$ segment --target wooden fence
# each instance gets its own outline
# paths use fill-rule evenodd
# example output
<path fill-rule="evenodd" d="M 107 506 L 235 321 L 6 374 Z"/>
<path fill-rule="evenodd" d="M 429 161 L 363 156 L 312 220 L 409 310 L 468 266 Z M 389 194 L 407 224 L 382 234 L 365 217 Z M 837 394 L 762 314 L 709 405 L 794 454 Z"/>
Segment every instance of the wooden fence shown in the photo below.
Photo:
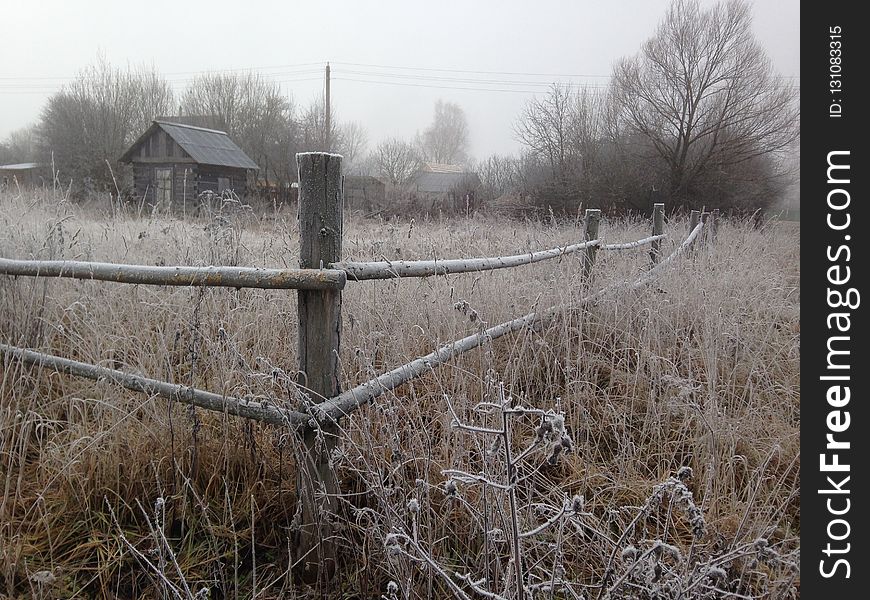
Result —
<path fill-rule="evenodd" d="M 335 555 L 329 544 L 319 543 L 331 536 L 331 525 L 325 515 L 337 510 L 338 483 L 329 465 L 329 456 L 338 439 L 338 420 L 385 393 L 485 343 L 524 328 L 544 326 L 567 308 L 579 308 L 616 290 L 642 287 L 680 255 L 694 251 L 696 244 L 708 243 L 716 234 L 718 213 L 691 212 L 689 235 L 669 257 L 662 259 L 661 242 L 664 238 L 664 204 L 654 204 L 651 236 L 622 243 L 602 244 L 598 234 L 601 214 L 599 209 L 586 209 L 583 242 L 521 255 L 440 260 L 359 262 L 342 261 L 342 203 L 341 156 L 327 153 L 299 153 L 296 158 L 299 174 L 300 269 L 260 269 L 229 267 L 158 267 L 71 261 L 31 261 L 0 258 L 0 274 L 45 277 L 65 277 L 137 284 L 297 289 L 298 299 L 298 388 L 310 401 L 296 410 L 288 410 L 275 403 L 236 398 L 75 361 L 27 349 L 0 344 L 0 354 L 23 363 L 50 368 L 66 374 L 93 379 L 103 379 L 130 390 L 164 397 L 207 409 L 292 428 L 300 433 L 302 464 L 297 464 L 297 490 L 301 508 L 301 524 L 297 543 L 300 556 L 310 556 L 319 574 L 333 572 Z M 575 307 L 555 306 L 510 320 L 442 346 L 427 354 L 346 391 L 340 390 L 339 361 L 341 330 L 341 291 L 348 281 L 445 275 L 517 267 L 582 252 L 584 276 L 588 286 L 597 252 L 635 249 L 649 244 L 651 269 L 637 279 L 612 285 L 584 297 Z M 709 235 L 700 236 L 702 229 L 710 223 Z"/>

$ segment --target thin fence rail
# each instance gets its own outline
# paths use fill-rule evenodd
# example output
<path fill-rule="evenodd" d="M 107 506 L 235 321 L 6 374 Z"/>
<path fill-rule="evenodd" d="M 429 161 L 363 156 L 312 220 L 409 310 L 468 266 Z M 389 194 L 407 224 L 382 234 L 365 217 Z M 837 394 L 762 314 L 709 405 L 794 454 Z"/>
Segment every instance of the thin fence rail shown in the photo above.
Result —
<path fill-rule="evenodd" d="M 199 286 L 272 289 L 335 290 L 344 288 L 347 279 L 344 271 L 329 269 L 275 269 L 240 267 L 155 266 L 59 260 L 21 260 L 0 258 L 0 274 L 14 276 L 54 277 L 104 281 L 131 284 L 175 286 Z"/>
<path fill-rule="evenodd" d="M 662 240 L 668 237 L 667 234 L 661 234 L 633 241 L 620 243 L 602 244 L 598 246 L 600 250 L 618 250 L 633 249 Z"/>
<path fill-rule="evenodd" d="M 623 243 L 602 244 L 598 239 L 551 249 L 510 256 L 408 261 L 403 260 L 393 261 L 342 261 L 330 264 L 329 268 L 345 271 L 349 279 L 357 281 L 366 280 L 433 276 L 485 271 L 522 266 L 557 258 L 596 246 L 604 250 L 620 250 L 637 248 L 663 239 L 668 236 L 663 234 Z"/>
<path fill-rule="evenodd" d="M 404 261 L 377 261 L 367 262 L 343 261 L 330 264 L 329 268 L 344 270 L 350 279 L 360 281 L 365 280 L 410 277 L 422 277 L 484 271 L 516 267 L 561 257 L 600 244 L 598 239 L 561 247 L 518 255 L 459 259 Z"/>
<path fill-rule="evenodd" d="M 583 306 L 617 290 L 640 287 L 650 281 L 670 263 L 688 249 L 700 233 L 704 223 L 699 223 L 676 250 L 651 270 L 633 282 L 617 282 L 581 299 L 573 306 L 563 304 L 527 314 L 441 346 L 431 353 L 398 367 L 310 408 L 310 413 L 286 410 L 266 401 L 255 401 L 232 397 L 177 384 L 172 384 L 116 370 L 80 362 L 26 349 L 0 344 L 0 353 L 34 365 L 53 368 L 67 374 L 95 380 L 106 380 L 126 389 L 156 395 L 218 412 L 222 412 L 277 425 L 311 425 L 312 417 L 321 423 L 330 423 L 352 412 L 361 406 L 460 355 L 498 338 L 531 326 L 542 327 L 563 311 Z M 653 239 L 647 238 L 638 242 L 650 243 Z"/>
<path fill-rule="evenodd" d="M 311 420 L 311 416 L 300 412 L 287 410 L 266 401 L 255 401 L 218 394 L 178 384 L 173 384 L 117 370 L 81 362 L 31 350 L 0 344 L 0 354 L 20 361 L 27 364 L 54 369 L 59 372 L 75 376 L 99 381 L 104 380 L 129 390 L 162 397 L 217 412 L 224 412 L 230 414 L 277 425 L 293 425 L 304 424 Z"/>
<path fill-rule="evenodd" d="M 575 306 L 563 304 L 550 307 L 542 311 L 530 313 L 441 346 L 431 353 L 398 367 L 312 407 L 311 411 L 319 421 L 331 421 L 347 415 L 363 405 L 460 355 L 495 339 L 531 326 L 540 327 L 545 326 L 560 313 L 595 301 L 610 293 L 627 288 L 634 289 L 641 287 L 653 279 L 673 260 L 684 253 L 701 231 L 703 224 L 699 224 L 676 250 L 653 269 L 632 282 L 617 282 L 579 300 Z"/>

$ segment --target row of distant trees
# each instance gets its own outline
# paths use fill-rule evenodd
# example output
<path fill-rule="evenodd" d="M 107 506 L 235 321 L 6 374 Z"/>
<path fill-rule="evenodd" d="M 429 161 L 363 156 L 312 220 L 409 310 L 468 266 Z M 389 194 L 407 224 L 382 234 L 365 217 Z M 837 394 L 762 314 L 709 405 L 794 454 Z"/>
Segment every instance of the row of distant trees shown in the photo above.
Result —
<path fill-rule="evenodd" d="M 347 173 L 376 175 L 400 189 L 424 161 L 465 165 L 481 175 L 483 200 L 513 199 L 516 204 L 570 212 L 588 204 L 618 210 L 647 210 L 652 195 L 674 207 L 693 208 L 708 206 L 753 210 L 771 205 L 794 177 L 786 156 L 795 154 L 799 138 L 799 89 L 777 76 L 751 31 L 751 10 L 747 0 L 728 0 L 704 9 L 696 0 L 675 0 L 655 32 L 636 55 L 617 61 L 607 87 L 582 87 L 555 83 L 545 95 L 530 100 L 514 124 L 514 133 L 524 150 L 517 156 L 495 155 L 475 162 L 469 154 L 469 124 L 460 105 L 438 100 L 431 123 L 411 139 L 385 138 L 369 150 L 367 132 L 359 123 L 343 122 L 333 113 L 328 137 L 322 97 L 301 108 L 274 83 L 254 73 L 198 75 L 180 98 L 154 68 L 118 69 L 102 59 L 49 99 L 37 125 L 11 135 L 0 147 L 0 157 L 52 159 L 62 178 L 89 179 L 111 190 L 111 165 L 156 116 L 197 115 L 202 125 L 226 131 L 261 166 L 260 179 L 285 185 L 295 178 L 291 157 L 298 151 L 329 149 L 344 154 Z"/>
<path fill-rule="evenodd" d="M 799 88 L 777 76 L 752 33 L 750 4 L 742 0 L 729 0 L 703 10 L 695 0 L 675 0 L 656 31 L 637 55 L 617 61 L 607 89 L 553 85 L 545 96 L 529 101 L 515 124 L 515 134 L 527 149 L 521 157 L 491 156 L 477 167 L 490 198 L 513 192 L 524 194 L 536 205 L 571 211 L 583 204 L 626 210 L 649 210 L 652 196 L 676 208 L 716 207 L 750 211 L 771 206 L 795 178 L 799 139 Z"/>
<path fill-rule="evenodd" d="M 0 146 L 0 162 L 37 160 L 52 164 L 63 182 L 71 180 L 80 191 L 82 181 L 92 182 L 94 188 L 112 190 L 116 184 L 116 160 L 157 117 L 180 117 L 199 126 L 225 131 L 260 166 L 259 178 L 267 184 L 290 184 L 296 176 L 292 158 L 297 151 L 329 150 L 344 155 L 345 172 L 378 175 L 395 184 L 404 183 L 423 161 L 463 163 L 467 160 L 468 126 L 463 110 L 456 104 L 437 101 L 433 121 L 410 145 L 398 140 L 385 140 L 371 152 L 367 152 L 368 133 L 360 123 L 339 120 L 333 106 L 328 133 L 325 104 L 322 96 L 302 108 L 280 90 L 278 84 L 253 73 L 211 73 L 198 76 L 178 98 L 169 83 L 153 67 L 119 69 L 100 57 L 95 64 L 80 72 L 74 81 L 49 98 L 36 125 L 14 132 Z"/>

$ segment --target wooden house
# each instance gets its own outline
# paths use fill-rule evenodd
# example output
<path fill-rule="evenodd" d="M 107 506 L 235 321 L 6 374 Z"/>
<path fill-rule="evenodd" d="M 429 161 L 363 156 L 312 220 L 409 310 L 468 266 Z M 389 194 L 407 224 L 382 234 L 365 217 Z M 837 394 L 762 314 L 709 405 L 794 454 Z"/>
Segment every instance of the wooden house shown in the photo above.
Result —
<path fill-rule="evenodd" d="M 41 173 L 42 169 L 40 163 L 31 162 L 26 163 L 21 163 L 0 165 L 0 186 L 5 187 L 33 187 L 44 181 L 47 174 Z"/>
<path fill-rule="evenodd" d="M 447 211 L 462 212 L 477 209 L 476 192 L 481 185 L 481 181 L 477 173 L 471 172 L 458 165 L 453 165 L 430 163 L 424 163 L 411 180 L 412 194 L 429 209 L 439 208 Z"/>
<path fill-rule="evenodd" d="M 344 182 L 343 186 L 345 202 L 345 207 L 350 210 L 359 210 L 368 213 L 384 208 L 386 204 L 386 188 L 384 182 L 372 176 L 349 175 L 344 177 Z"/>
<path fill-rule="evenodd" d="M 133 192 L 136 197 L 167 209 L 173 206 L 191 206 L 202 191 L 210 191 L 220 194 L 230 191 L 243 198 L 252 189 L 258 167 L 229 137 L 226 132 L 178 123 L 156 120 L 122 156 L 119 162 L 131 164 L 133 168 Z"/>

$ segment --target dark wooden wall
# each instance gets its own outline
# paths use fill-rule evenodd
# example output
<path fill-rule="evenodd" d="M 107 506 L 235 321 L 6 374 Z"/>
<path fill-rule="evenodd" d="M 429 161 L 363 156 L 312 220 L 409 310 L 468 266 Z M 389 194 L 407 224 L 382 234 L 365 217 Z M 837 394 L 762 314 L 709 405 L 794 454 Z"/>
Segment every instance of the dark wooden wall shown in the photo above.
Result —
<path fill-rule="evenodd" d="M 208 190 L 218 193 L 218 178 L 224 177 L 229 179 L 229 186 L 238 196 L 243 197 L 246 195 L 248 186 L 247 175 L 247 170 L 239 168 L 222 167 L 207 165 L 198 165 L 197 170 L 198 193 Z"/>
<path fill-rule="evenodd" d="M 133 192 L 136 198 L 145 198 L 145 202 L 152 203 L 156 200 L 156 169 L 161 168 L 171 168 L 173 172 L 173 186 L 172 201 L 173 205 L 181 206 L 185 200 L 190 203 L 198 196 L 197 185 L 197 170 L 201 167 L 194 163 L 141 163 L 133 161 Z"/>
<path fill-rule="evenodd" d="M 164 130 L 158 129 L 143 141 L 139 149 L 132 158 L 133 172 L 133 192 L 136 198 L 140 199 L 144 198 L 146 203 L 154 203 L 156 199 L 156 170 L 160 168 L 171 168 L 173 172 L 172 209 L 181 210 L 184 206 L 192 207 L 200 193 L 207 190 L 219 193 L 219 178 L 224 177 L 228 179 L 229 186 L 239 197 L 244 197 L 248 191 L 248 175 L 246 169 L 197 164 Z"/>

